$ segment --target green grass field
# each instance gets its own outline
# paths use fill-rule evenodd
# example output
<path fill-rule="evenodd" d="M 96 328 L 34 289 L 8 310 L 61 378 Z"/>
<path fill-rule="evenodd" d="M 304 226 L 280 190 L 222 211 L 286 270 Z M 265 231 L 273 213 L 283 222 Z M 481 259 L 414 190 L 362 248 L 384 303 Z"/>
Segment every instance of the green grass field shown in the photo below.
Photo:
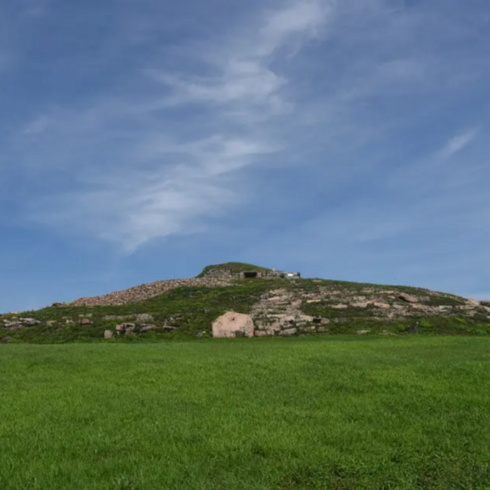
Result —
<path fill-rule="evenodd" d="M 0 345 L 0 490 L 176 489 L 202 490 L 259 489 L 490 489 L 490 339 L 470 337 L 324 338 L 180 341 L 154 344 L 130 344 Z"/>

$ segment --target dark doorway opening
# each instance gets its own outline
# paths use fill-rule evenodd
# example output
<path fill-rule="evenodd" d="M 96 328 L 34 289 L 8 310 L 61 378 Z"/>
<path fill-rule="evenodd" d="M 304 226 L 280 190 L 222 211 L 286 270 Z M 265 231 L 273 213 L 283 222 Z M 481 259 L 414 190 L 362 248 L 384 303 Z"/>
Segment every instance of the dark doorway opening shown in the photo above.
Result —
<path fill-rule="evenodd" d="M 258 272 L 244 272 L 244 278 L 257 278 L 258 276 Z"/>

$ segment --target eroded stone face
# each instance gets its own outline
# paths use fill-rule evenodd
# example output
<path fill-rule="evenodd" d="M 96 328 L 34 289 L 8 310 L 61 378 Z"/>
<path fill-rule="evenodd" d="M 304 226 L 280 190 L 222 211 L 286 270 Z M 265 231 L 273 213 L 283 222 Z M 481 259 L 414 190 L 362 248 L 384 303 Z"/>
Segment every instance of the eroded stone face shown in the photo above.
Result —
<path fill-rule="evenodd" d="M 243 314 L 232 312 L 228 312 L 221 316 L 214 322 L 212 327 L 213 333 L 213 337 L 218 338 L 230 338 L 242 336 L 249 337 L 253 337 L 254 333 L 254 324 L 250 315 Z"/>

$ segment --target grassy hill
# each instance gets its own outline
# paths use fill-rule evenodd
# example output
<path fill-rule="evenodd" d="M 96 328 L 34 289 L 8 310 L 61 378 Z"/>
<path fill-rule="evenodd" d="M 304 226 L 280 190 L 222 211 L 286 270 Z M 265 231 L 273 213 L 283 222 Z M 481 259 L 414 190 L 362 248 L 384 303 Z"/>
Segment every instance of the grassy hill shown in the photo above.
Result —
<path fill-rule="evenodd" d="M 96 301 L 86 298 L 74 303 L 17 314 L 8 314 L 0 317 L 0 340 L 12 342 L 59 343 L 78 341 L 102 341 L 106 330 L 110 330 L 116 336 L 108 342 L 156 341 L 166 339 L 209 337 L 213 320 L 228 311 L 252 314 L 258 328 L 267 329 L 271 321 L 278 317 L 288 318 L 295 315 L 303 322 L 293 335 L 313 334 L 404 335 L 414 334 L 477 335 L 490 335 L 490 306 L 453 295 L 405 286 L 387 286 L 318 279 L 229 279 L 219 286 L 207 281 L 207 272 L 218 269 L 238 271 L 261 270 L 266 269 L 238 262 L 206 267 L 197 280 L 159 282 L 159 287 L 170 288 L 163 294 L 156 294 L 151 284 L 140 286 L 127 291 L 138 292 L 136 297 L 145 299 L 119 304 L 114 303 L 128 297 L 127 292 L 113 293 Z M 126 333 L 116 330 L 125 324 Z"/>

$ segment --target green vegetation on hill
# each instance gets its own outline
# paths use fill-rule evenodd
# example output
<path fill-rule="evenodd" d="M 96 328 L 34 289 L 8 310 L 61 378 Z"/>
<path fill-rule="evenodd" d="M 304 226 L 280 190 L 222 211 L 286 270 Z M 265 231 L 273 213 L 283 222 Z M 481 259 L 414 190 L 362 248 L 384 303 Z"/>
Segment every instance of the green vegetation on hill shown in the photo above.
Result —
<path fill-rule="evenodd" d="M 140 324 L 135 327 L 136 337 L 121 336 L 108 342 L 126 342 L 149 341 L 183 338 L 196 338 L 197 334 L 205 332 L 205 336 L 210 334 L 213 321 L 227 311 L 249 313 L 262 296 L 270 291 L 280 290 L 305 294 L 316 294 L 325 287 L 347 294 L 354 294 L 359 298 L 369 295 L 364 288 L 373 286 L 337 281 L 301 279 L 292 281 L 284 279 L 253 279 L 236 282 L 228 287 L 182 287 L 144 301 L 117 306 L 73 306 L 51 307 L 18 315 L 8 315 L 0 320 L 0 339 L 8 336 L 12 342 L 52 343 L 102 341 L 105 329 L 114 331 L 117 324 L 135 322 L 136 315 L 147 314 L 152 317 L 143 323 L 155 325 L 152 330 L 142 333 Z M 354 334 L 361 330 L 368 330 L 370 335 L 442 334 L 447 335 L 490 335 L 490 324 L 487 315 L 475 310 L 472 317 L 465 316 L 463 311 L 450 314 L 428 314 L 423 311 L 417 312 L 408 318 L 379 317 L 380 311 L 371 305 L 361 309 L 348 306 L 342 309 L 335 309 L 332 302 L 318 301 L 311 304 L 304 300 L 301 310 L 305 314 L 329 319 L 328 334 Z M 465 304 L 465 299 L 450 295 L 425 295 L 427 291 L 414 288 L 398 287 L 395 294 L 405 292 L 421 294 L 421 303 L 427 306 L 452 307 Z M 39 325 L 13 330 L 6 327 L 2 320 L 11 322 L 20 317 L 29 317 L 41 321 Z M 82 319 L 87 319 L 91 323 L 84 325 L 80 324 Z M 389 287 L 374 286 L 381 291 Z"/>
<path fill-rule="evenodd" d="M 197 277 L 203 277 L 207 275 L 211 271 L 229 271 L 234 274 L 242 272 L 261 272 L 270 271 L 271 269 L 250 264 L 237 262 L 230 262 L 226 263 L 206 266 L 203 270 Z"/>
<path fill-rule="evenodd" d="M 158 327 L 138 337 L 147 341 L 188 337 L 195 337 L 200 331 L 209 333 L 213 321 L 225 312 L 230 310 L 242 313 L 248 313 L 253 305 L 268 288 L 288 285 L 286 280 L 275 280 L 273 281 L 246 281 L 236 286 L 216 288 L 179 288 L 162 295 L 140 302 L 117 306 L 75 306 L 51 307 L 18 315 L 6 315 L 7 319 L 11 320 L 16 317 L 29 317 L 41 321 L 40 325 L 13 331 L 4 329 L 0 322 L 0 337 L 9 336 L 18 341 L 42 343 L 102 340 L 105 329 L 114 329 L 117 324 L 134 321 L 135 315 L 146 313 L 153 317 L 153 322 Z M 87 319 L 93 323 L 87 325 L 80 325 L 81 319 Z M 119 341 L 137 341 L 132 337 L 122 337 Z M 170 331 L 165 328 L 165 323 L 179 329 Z M 128 317 L 126 318 L 107 318 L 112 317 Z"/>
<path fill-rule="evenodd" d="M 236 490 L 330 490 L 454 490 L 490 488 L 490 376 L 490 339 L 425 337 L 383 338 L 326 338 L 266 339 L 163 343 L 156 345 L 77 344 L 58 346 L 0 345 L 0 442 L 0 488 L 4 490 L 162 490 Z"/>

